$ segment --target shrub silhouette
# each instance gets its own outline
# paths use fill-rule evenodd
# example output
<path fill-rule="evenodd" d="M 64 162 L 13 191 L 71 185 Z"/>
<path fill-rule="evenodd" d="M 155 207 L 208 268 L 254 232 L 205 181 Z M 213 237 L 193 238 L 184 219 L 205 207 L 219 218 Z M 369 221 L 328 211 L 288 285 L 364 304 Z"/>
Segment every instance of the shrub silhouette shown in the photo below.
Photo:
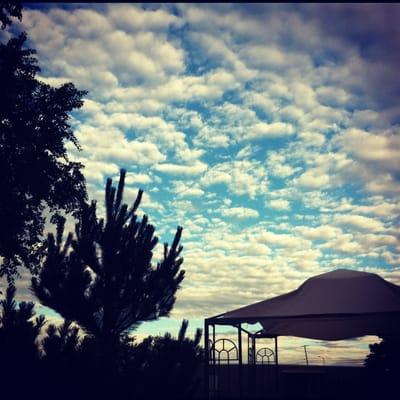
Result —
<path fill-rule="evenodd" d="M 3 382 L 8 384 L 3 386 L 2 393 L 7 392 L 7 389 L 12 389 L 13 395 L 17 397 L 25 395 L 35 383 L 39 366 L 40 355 L 37 342 L 41 329 L 45 323 L 45 319 L 42 315 L 35 318 L 34 304 L 31 302 L 20 302 L 18 306 L 15 300 L 15 287 L 9 284 L 4 299 L 0 301 L 1 310 L 0 319 L 0 375 Z M 23 377 L 23 385 L 21 385 L 21 377 Z"/>
<path fill-rule="evenodd" d="M 139 344 L 131 347 L 130 352 L 127 352 L 129 358 L 126 363 L 125 378 L 127 380 L 135 374 L 140 376 L 140 384 L 133 388 L 133 396 L 141 398 L 188 398 L 193 396 L 198 389 L 199 381 L 200 363 L 203 355 L 200 343 L 202 333 L 200 329 L 197 329 L 193 340 L 185 337 L 188 324 L 188 320 L 183 320 L 177 339 L 173 338 L 169 332 L 163 336 L 149 337 L 145 339 Z"/>
<path fill-rule="evenodd" d="M 373 395 L 388 395 L 389 397 L 394 393 L 397 388 L 400 371 L 400 338 L 397 336 L 389 336 L 382 338 L 381 342 L 369 345 L 370 351 L 365 360 L 365 365 L 371 376 L 370 383 Z"/>

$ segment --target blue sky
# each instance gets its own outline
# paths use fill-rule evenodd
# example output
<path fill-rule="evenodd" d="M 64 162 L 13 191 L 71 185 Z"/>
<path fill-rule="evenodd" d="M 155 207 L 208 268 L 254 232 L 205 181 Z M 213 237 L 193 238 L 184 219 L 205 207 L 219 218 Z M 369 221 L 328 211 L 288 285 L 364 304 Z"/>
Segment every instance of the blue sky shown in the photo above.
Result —
<path fill-rule="evenodd" d="M 30 46 L 37 48 L 42 80 L 55 86 L 71 80 L 79 89 L 89 90 L 84 107 L 73 115 L 72 124 L 82 147 L 81 153 L 69 146 L 71 159 L 83 161 L 90 197 L 102 202 L 106 177 L 117 177 L 120 166 L 128 170 L 126 200 L 132 202 L 139 187 L 145 190 L 142 208 L 156 227 L 160 242 L 170 241 L 178 224 L 184 226 L 183 239 L 186 276 L 171 321 L 142 327 L 140 333 L 174 330 L 180 318 L 190 318 L 196 326 L 203 318 L 291 290 L 310 276 L 337 268 L 352 268 L 376 272 L 396 283 L 400 282 L 399 256 L 400 138 L 399 28 L 400 6 L 395 4 L 384 5 L 198 4 L 96 4 L 26 4 L 22 25 L 28 34 Z"/>

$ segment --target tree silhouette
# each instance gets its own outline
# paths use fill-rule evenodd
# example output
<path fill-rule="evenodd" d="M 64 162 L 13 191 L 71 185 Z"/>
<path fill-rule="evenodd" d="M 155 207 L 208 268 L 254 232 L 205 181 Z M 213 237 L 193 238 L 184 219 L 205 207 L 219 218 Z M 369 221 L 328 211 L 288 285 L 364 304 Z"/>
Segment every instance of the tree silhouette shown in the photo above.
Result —
<path fill-rule="evenodd" d="M 56 88 L 36 80 L 36 74 L 40 71 L 35 54 L 35 50 L 23 48 L 27 35 L 23 33 L 17 37 L 10 39 L 6 44 L 0 43 L 0 183 L 4 189 L 0 198 L 0 255 L 3 259 L 0 268 L 0 277 L 6 274 L 10 283 L 13 279 L 19 265 L 29 265 L 34 272 L 39 262 L 41 237 L 45 221 L 43 211 L 47 206 L 52 213 L 60 209 L 75 213 L 86 199 L 86 192 L 84 178 L 81 172 L 82 164 L 70 161 L 65 146 L 66 142 L 71 142 L 79 149 L 77 140 L 69 124 L 69 113 L 83 105 L 82 98 L 87 92 L 77 90 L 71 82 Z M 0 7 L 0 17 L 4 26 L 10 22 L 6 12 L 20 17 L 20 9 L 15 2 L 1 2 Z"/>
<path fill-rule="evenodd" d="M 42 348 L 46 359 L 50 361 L 59 361 L 66 357 L 69 358 L 73 354 L 79 351 L 80 342 L 78 334 L 80 328 L 76 327 L 71 327 L 71 321 L 64 321 L 63 325 L 57 326 L 51 323 L 46 330 L 46 337 L 42 341 Z M 65 363 L 69 365 L 69 362 Z"/>
<path fill-rule="evenodd" d="M 12 19 L 11 21 L 10 17 L 15 17 L 19 19 L 20 21 L 22 18 L 22 7 L 21 2 L 17 0 L 12 0 L 14 1 L 0 1 L 0 15 L 1 29 L 5 29 L 7 26 L 12 24 Z"/>
<path fill-rule="evenodd" d="M 179 245 L 183 228 L 178 227 L 171 248 L 165 242 L 163 258 L 154 267 L 151 261 L 158 239 L 154 235 L 155 228 L 149 224 L 146 214 L 139 222 L 136 212 L 144 192 L 140 190 L 134 203 L 131 208 L 122 203 L 126 170 L 121 170 L 118 188 L 113 187 L 111 178 L 107 180 L 105 194 L 106 218 L 98 219 L 96 215 L 96 203 L 92 202 L 83 209 L 79 222 L 76 226 L 76 238 L 70 233 L 63 243 L 64 218 L 58 218 L 56 238 L 53 234 L 48 234 L 47 247 L 48 253 L 38 277 L 32 278 L 32 290 L 42 304 L 55 310 L 69 321 L 74 321 L 88 334 L 96 339 L 105 365 L 111 370 L 116 368 L 116 355 L 123 334 L 137 327 L 144 321 L 155 320 L 163 316 L 168 316 L 175 302 L 175 294 L 184 277 L 184 271 L 180 269 L 183 259 L 179 257 L 183 247 Z"/>
<path fill-rule="evenodd" d="M 183 320 L 179 331 L 178 338 L 174 339 L 169 332 L 162 337 L 157 337 L 153 338 L 152 349 L 149 362 L 149 366 L 148 387 L 153 387 L 151 395 L 155 398 L 161 396 L 173 398 L 187 398 L 193 395 L 198 386 L 198 381 L 199 365 L 201 360 L 202 354 L 200 343 L 202 331 L 197 329 L 193 340 L 186 337 L 186 333 L 188 325 L 188 320 Z M 157 381 L 159 385 L 151 386 L 151 380 Z"/>
<path fill-rule="evenodd" d="M 400 336 L 387 336 L 382 338 L 381 342 L 369 345 L 370 351 L 366 358 L 364 363 L 368 371 L 371 375 L 370 384 L 377 394 L 381 396 L 385 394 L 390 396 L 397 387 L 400 370 Z"/>
<path fill-rule="evenodd" d="M 187 338 L 186 333 L 189 321 L 183 319 L 177 338 L 168 333 L 163 336 L 149 336 L 140 343 L 132 346 L 127 338 L 125 344 L 124 358 L 125 362 L 124 377 L 122 387 L 131 389 L 129 394 L 136 398 L 188 398 L 193 396 L 198 388 L 200 367 L 203 354 L 200 343 L 202 333 L 201 329 L 197 329 L 193 339 Z M 132 382 L 132 376 L 140 378 Z"/>
<path fill-rule="evenodd" d="M 28 388 L 32 386 L 35 382 L 36 373 L 38 370 L 40 356 L 37 344 L 37 340 L 40 332 L 45 322 L 44 316 L 39 316 L 34 319 L 35 314 L 33 302 L 19 302 L 18 308 L 15 299 L 15 286 L 9 285 L 4 299 L 0 301 L 1 310 L 0 319 L 0 375 L 3 383 L 2 388 L 2 394 L 7 393 L 7 389 L 13 389 L 13 394 L 16 398 L 29 392 Z M 21 375 L 23 378 L 23 385 L 21 385 Z"/>
<path fill-rule="evenodd" d="M 63 388 L 63 392 L 58 394 L 57 398 L 84 398 L 84 390 L 90 387 L 88 383 L 96 375 L 93 369 L 94 362 L 82 352 L 82 347 L 84 340 L 79 335 L 79 328 L 72 325 L 71 321 L 65 321 L 61 325 L 57 326 L 53 324 L 49 325 L 46 331 L 46 336 L 41 340 L 42 356 L 41 360 L 43 373 L 47 380 L 46 386 L 47 398 L 53 398 L 53 394 L 59 392 L 59 388 Z"/>

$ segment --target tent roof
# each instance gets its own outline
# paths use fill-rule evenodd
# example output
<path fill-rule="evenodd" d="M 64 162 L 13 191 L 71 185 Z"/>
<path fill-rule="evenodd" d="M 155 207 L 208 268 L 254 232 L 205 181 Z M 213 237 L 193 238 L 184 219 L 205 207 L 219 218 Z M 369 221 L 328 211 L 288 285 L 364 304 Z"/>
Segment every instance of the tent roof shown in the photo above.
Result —
<path fill-rule="evenodd" d="M 339 339 L 360 336 L 368 334 L 400 334 L 400 287 L 385 280 L 376 274 L 352 270 L 340 269 L 309 278 L 297 289 L 286 294 L 272 298 L 225 313 L 215 318 L 214 321 L 260 322 L 267 333 L 277 335 L 285 335 L 324 339 Z"/>

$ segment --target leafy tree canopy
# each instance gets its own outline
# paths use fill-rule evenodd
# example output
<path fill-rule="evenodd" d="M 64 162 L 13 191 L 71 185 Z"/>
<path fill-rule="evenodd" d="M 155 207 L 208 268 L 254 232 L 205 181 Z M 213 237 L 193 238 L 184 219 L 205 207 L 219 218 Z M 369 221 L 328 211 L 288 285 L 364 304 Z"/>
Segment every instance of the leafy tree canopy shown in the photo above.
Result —
<path fill-rule="evenodd" d="M 77 140 L 69 124 L 69 113 L 83 105 L 82 98 L 87 92 L 77 90 L 72 83 L 66 83 L 57 89 L 35 79 L 39 70 L 34 50 L 23 48 L 27 35 L 23 33 L 4 44 L 0 44 L 0 181 L 2 187 L 0 201 L 0 276 L 6 275 L 10 281 L 16 274 L 18 265 L 29 265 L 33 272 L 38 265 L 39 246 L 45 222 L 42 211 L 47 207 L 53 212 L 60 209 L 70 212 L 76 211 L 86 199 L 85 181 L 81 171 L 83 165 L 69 160 L 65 146 L 65 142 L 71 142 L 79 148 Z M 19 12 L 8 2 L 6 6 L 12 15 Z M 2 2 L 0 9 L 3 23 L 8 23 L 4 16 L 4 6 Z"/>
<path fill-rule="evenodd" d="M 15 17 L 19 19 L 20 20 L 22 20 L 22 9 L 21 2 L 19 1 L 14 0 L 12 1 L 0 1 L 0 17 L 1 29 L 5 29 L 7 26 L 12 24 L 12 19 L 11 21 L 10 17 Z"/>

